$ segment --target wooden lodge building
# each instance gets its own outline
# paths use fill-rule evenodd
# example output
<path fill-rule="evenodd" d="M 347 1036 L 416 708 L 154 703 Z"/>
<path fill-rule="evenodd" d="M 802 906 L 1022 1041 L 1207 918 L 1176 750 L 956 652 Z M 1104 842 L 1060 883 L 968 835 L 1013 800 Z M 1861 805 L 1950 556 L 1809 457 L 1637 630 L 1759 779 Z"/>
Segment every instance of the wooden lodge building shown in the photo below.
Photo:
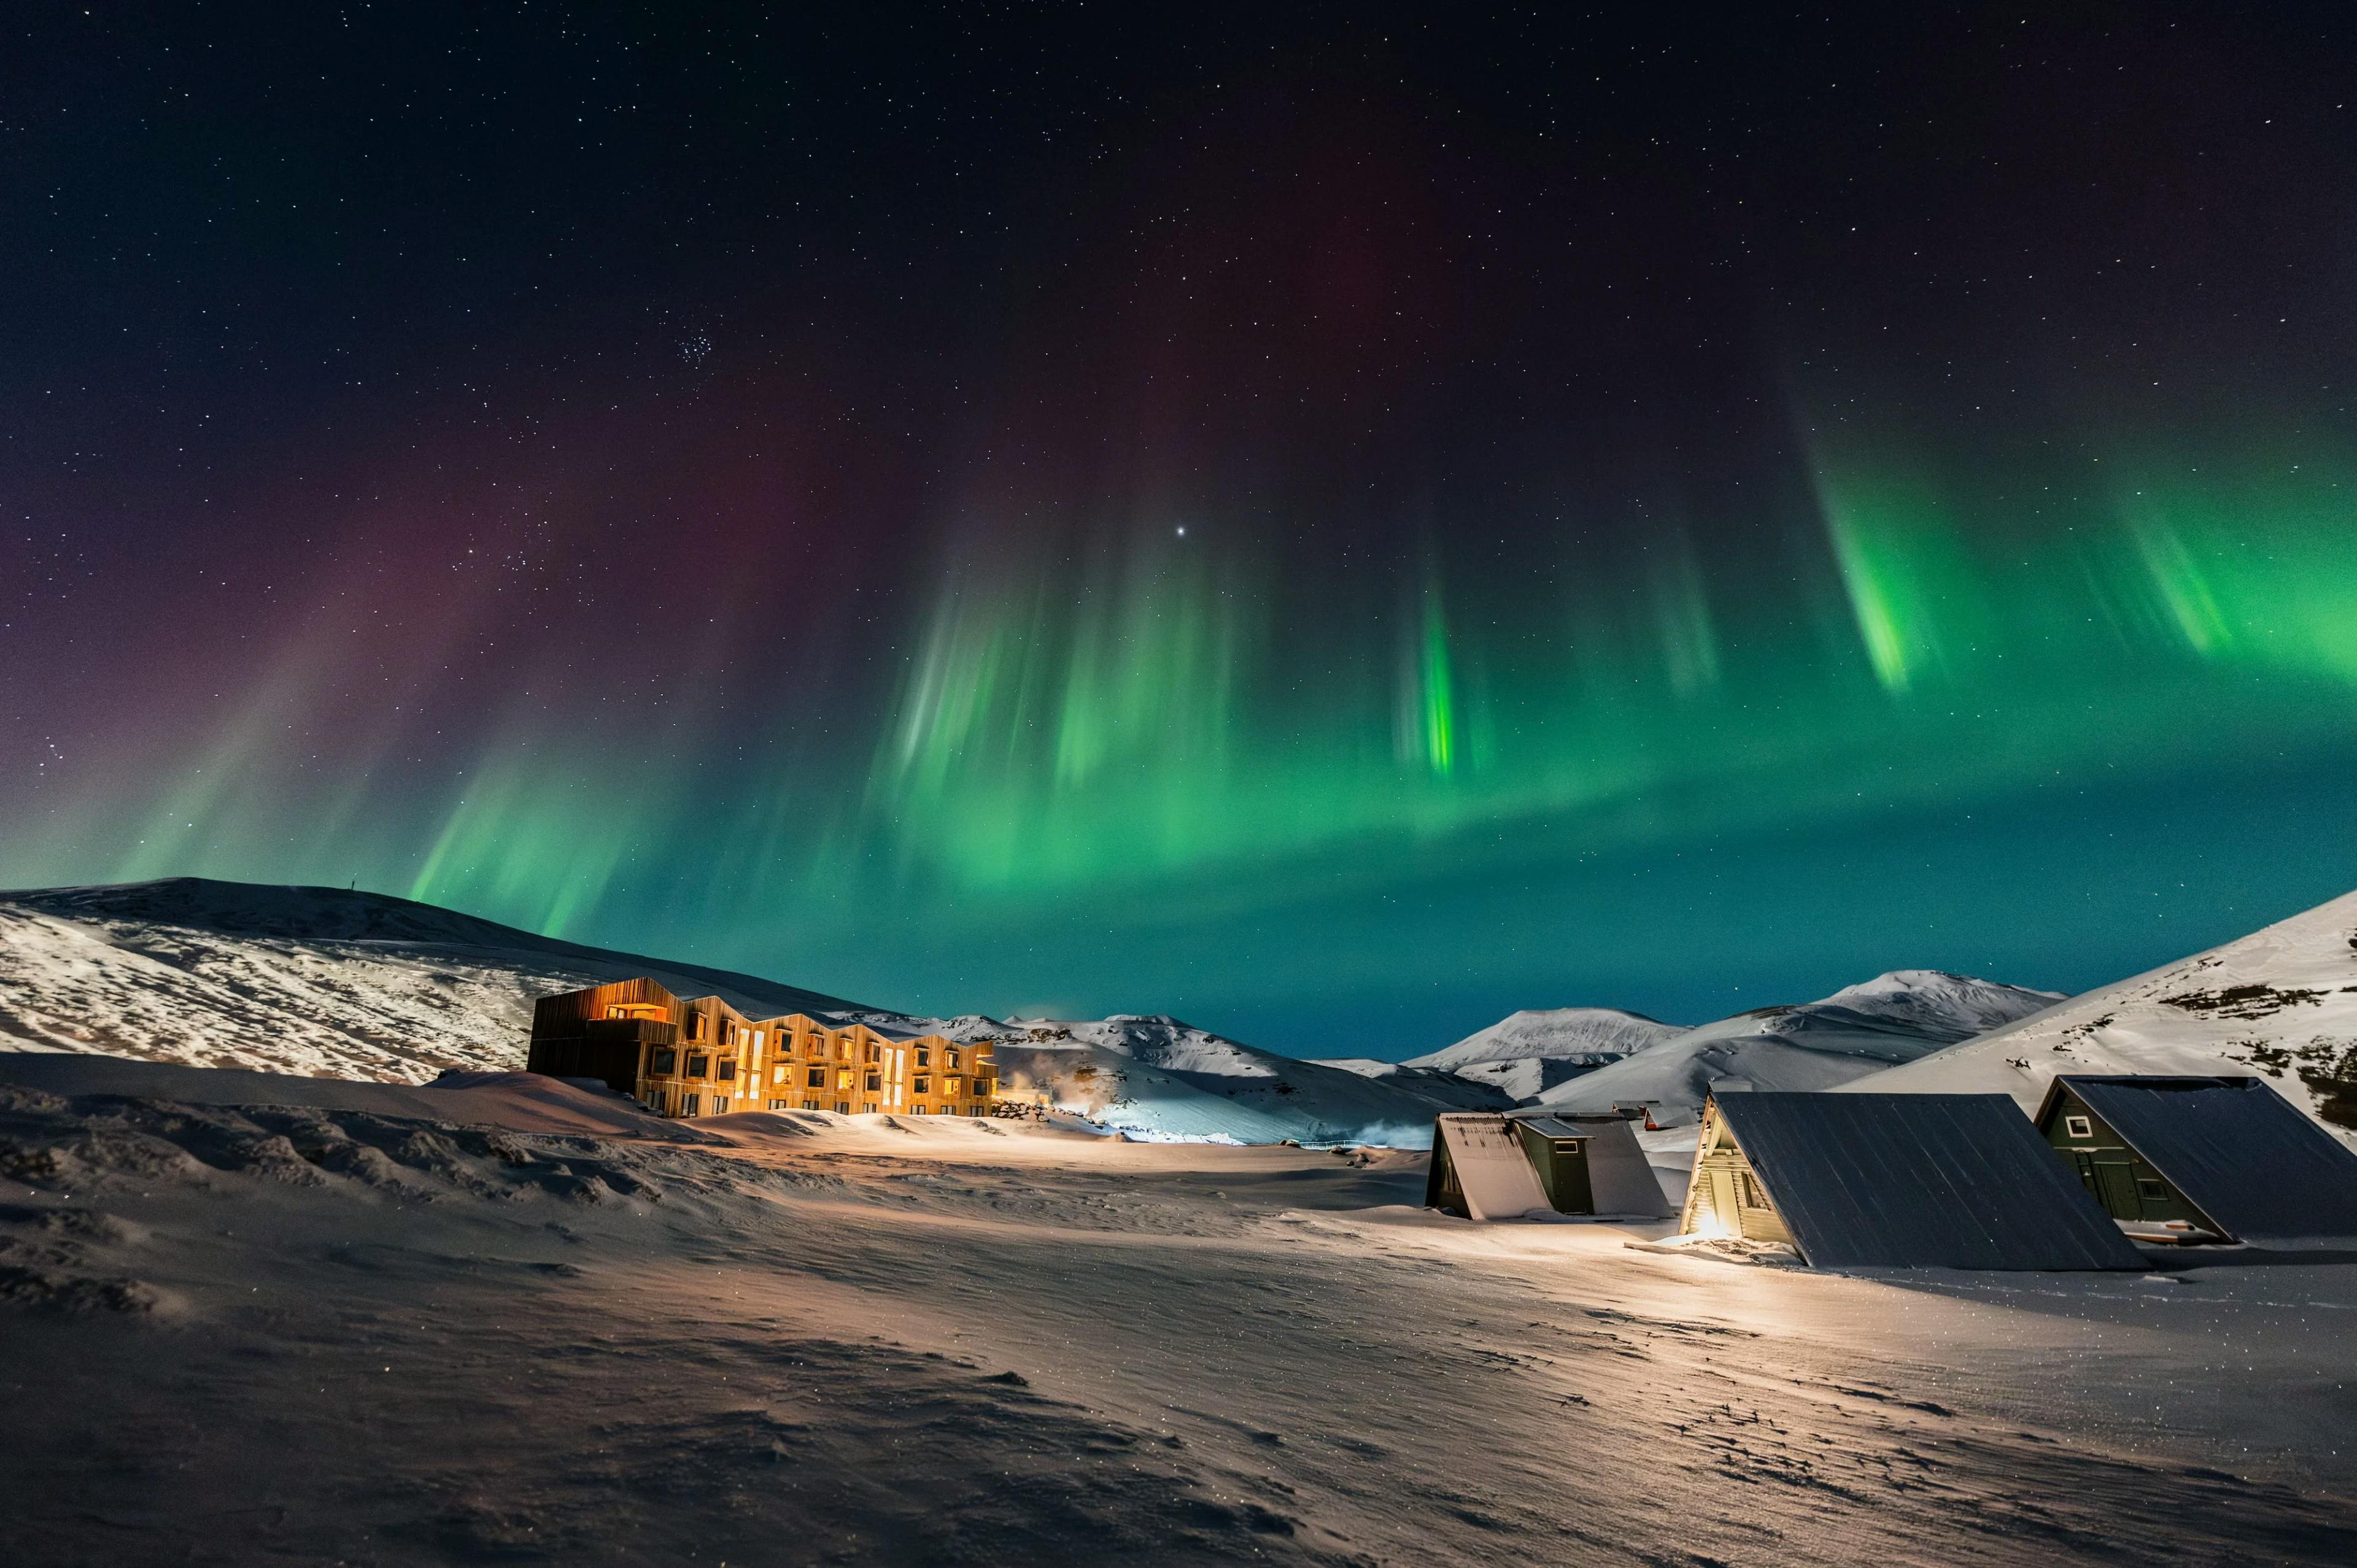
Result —
<path fill-rule="evenodd" d="M 959 1044 L 936 1034 L 905 1035 L 869 1025 L 797 1013 L 753 1019 L 716 995 L 682 999 L 648 977 L 540 998 L 535 1007 L 526 1070 L 559 1077 L 597 1079 L 667 1116 L 692 1117 L 752 1111 L 819 1111 L 840 1113 L 989 1115 L 996 1071 L 990 1043 Z"/>

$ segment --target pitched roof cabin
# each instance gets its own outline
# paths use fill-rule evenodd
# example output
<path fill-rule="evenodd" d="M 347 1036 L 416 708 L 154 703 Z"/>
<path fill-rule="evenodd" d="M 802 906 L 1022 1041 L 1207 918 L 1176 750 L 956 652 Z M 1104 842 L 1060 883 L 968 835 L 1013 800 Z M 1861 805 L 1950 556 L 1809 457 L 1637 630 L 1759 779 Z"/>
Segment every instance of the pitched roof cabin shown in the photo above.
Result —
<path fill-rule="evenodd" d="M 802 1013 L 753 1018 L 716 995 L 682 999 L 651 978 L 641 977 L 541 998 L 536 1002 L 526 1069 L 559 1077 L 595 1079 L 668 1116 L 689 1117 L 751 1111 L 820 1111 L 841 1113 L 988 1115 L 996 1086 L 991 1043 L 961 1044 L 936 1034 L 905 1034 L 861 1021 Z"/>
<path fill-rule="evenodd" d="M 2007 1270 L 2126 1270 L 2147 1266 L 2134 1246 L 2092 1203 L 2007 1095 L 1747 1092 L 1706 1101 L 1681 1232 L 1788 1243 L 1810 1267 L 1951 1268 Z"/>
<path fill-rule="evenodd" d="M 1671 1210 L 1626 1118 L 1613 1115 L 1459 1112 L 1437 1118 L 1426 1205 L 1484 1221 L 1547 1212 L 1666 1219 Z"/>
<path fill-rule="evenodd" d="M 2357 1236 L 2357 1156 L 2257 1077 L 2061 1075 L 2051 1082 L 2036 1118 L 2037 1128 L 2063 1156 L 2094 1201 L 2126 1230 L 2155 1239 L 2187 1242 Z"/>

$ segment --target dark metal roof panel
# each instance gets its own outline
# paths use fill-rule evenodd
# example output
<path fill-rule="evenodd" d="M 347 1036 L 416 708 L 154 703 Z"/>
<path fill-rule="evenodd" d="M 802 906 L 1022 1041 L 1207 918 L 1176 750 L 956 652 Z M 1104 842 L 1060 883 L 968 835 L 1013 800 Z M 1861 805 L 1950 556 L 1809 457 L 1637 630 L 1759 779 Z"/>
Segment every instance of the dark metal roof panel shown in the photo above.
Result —
<path fill-rule="evenodd" d="M 2142 1269 L 2147 1265 L 2007 1095 L 1828 1094 L 1754 1091 L 1717 1099 L 1715 1104 L 1810 1265 L 1821 1267 L 1938 1267 L 2012 1270 Z"/>
<path fill-rule="evenodd" d="M 2357 1157 L 2258 1078 L 2112 1077 L 2065 1075 L 2060 1079 L 2201 1210 L 2239 1238 L 2357 1237 Z"/>

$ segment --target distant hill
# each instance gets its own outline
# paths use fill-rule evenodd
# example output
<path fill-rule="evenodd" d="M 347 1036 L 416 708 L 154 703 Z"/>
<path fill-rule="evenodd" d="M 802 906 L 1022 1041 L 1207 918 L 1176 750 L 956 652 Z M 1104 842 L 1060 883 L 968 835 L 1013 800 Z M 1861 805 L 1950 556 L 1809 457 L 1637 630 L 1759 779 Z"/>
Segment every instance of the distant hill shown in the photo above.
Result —
<path fill-rule="evenodd" d="M 1520 1011 L 1443 1049 L 1405 1061 L 1403 1067 L 1440 1071 L 1493 1086 L 1515 1101 L 1530 1100 L 1569 1079 L 1656 1046 L 1683 1033 L 1685 1027 L 1617 1009 L 1596 1006 Z"/>
<path fill-rule="evenodd" d="M 1543 1092 L 1539 1102 L 1574 1110 L 1607 1110 L 1617 1103 L 1652 1102 L 1673 1120 L 1690 1116 L 1717 1084 L 1766 1090 L 1822 1090 L 1924 1057 L 1986 1031 L 2043 1011 L 2064 1000 L 2061 995 L 1933 971 L 1902 969 L 1836 992 L 1813 1003 L 1761 1008 L 1676 1034 L 1643 1050 Z"/>
<path fill-rule="evenodd" d="M 1847 1087 L 1881 1091 L 2007 1092 L 2033 1108 L 2058 1073 L 2256 1073 L 2322 1122 L 2345 1133 L 2357 1130 L 2357 893 L 2351 894 L 2233 941 L 2083 995 L 1919 1060 L 1860 1079 Z"/>
<path fill-rule="evenodd" d="M 0 893 L 0 1047 L 102 1054 L 199 1066 L 418 1084 L 446 1070 L 512 1070 L 523 1065 L 533 1003 L 541 995 L 646 973 L 681 994 L 716 994 L 757 1017 L 795 1012 L 997 1039 L 1009 1082 L 1047 1088 L 1065 1105 L 1138 1137 L 1421 1142 L 1435 1113 L 1491 1091 L 1450 1082 L 1432 1095 L 1232 1042 L 1168 1018 L 1128 1017 L 1074 1024 L 923 1019 L 755 976 L 558 940 L 445 909 L 374 893 L 179 878 L 142 884 Z"/>

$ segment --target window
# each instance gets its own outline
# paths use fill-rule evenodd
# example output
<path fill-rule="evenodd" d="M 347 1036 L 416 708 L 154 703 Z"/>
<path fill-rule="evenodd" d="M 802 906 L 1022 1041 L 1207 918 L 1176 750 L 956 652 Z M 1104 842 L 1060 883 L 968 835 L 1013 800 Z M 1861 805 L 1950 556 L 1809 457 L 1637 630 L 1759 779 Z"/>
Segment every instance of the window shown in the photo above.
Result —
<path fill-rule="evenodd" d="M 2168 1196 L 2167 1188 L 2161 1181 L 2154 1177 L 2137 1176 L 2136 1183 L 2139 1195 L 2142 1198 L 2157 1201 L 2165 1201 Z"/>
<path fill-rule="evenodd" d="M 866 1047 L 865 1056 L 865 1060 L 869 1063 L 878 1063 L 881 1059 L 880 1047 L 871 1043 Z"/>
<path fill-rule="evenodd" d="M 787 1065 L 781 1062 L 775 1065 L 773 1071 L 773 1082 L 780 1085 L 785 1084 L 788 1080 L 788 1069 Z"/>
<path fill-rule="evenodd" d="M 912 1085 L 912 1091 L 917 1094 L 921 1095 L 929 1092 L 929 1079 L 924 1076 L 919 1076 L 914 1079 Z"/>
<path fill-rule="evenodd" d="M 2067 1136 L 2079 1139 L 2087 1139 L 2093 1136 L 2091 1120 L 2088 1116 L 2070 1115 L 2065 1117 L 2065 1129 Z"/>
<path fill-rule="evenodd" d="M 690 1012 L 686 1017 L 686 1038 L 691 1041 L 701 1040 L 704 1036 L 704 1016 L 701 1013 Z"/>
<path fill-rule="evenodd" d="M 866 1075 L 865 1089 L 871 1093 L 880 1091 L 882 1085 L 880 1073 L 871 1072 Z"/>
<path fill-rule="evenodd" d="M 806 1088 L 823 1088 L 827 1080 L 826 1069 L 820 1067 L 812 1067 L 806 1072 Z"/>
<path fill-rule="evenodd" d="M 672 1047 L 656 1047 L 651 1053 L 650 1072 L 656 1074 L 667 1075 L 676 1072 L 677 1052 Z"/>
<path fill-rule="evenodd" d="M 692 1092 L 682 1095 L 681 1116 L 691 1117 L 700 1114 L 700 1095 Z"/>
<path fill-rule="evenodd" d="M 722 1081 L 733 1081 L 736 1076 L 737 1064 L 734 1059 L 723 1058 L 718 1061 L 716 1077 Z"/>
<path fill-rule="evenodd" d="M 929 1047 L 919 1046 L 915 1050 L 917 1065 L 920 1067 L 929 1066 L 931 1054 Z"/>
<path fill-rule="evenodd" d="M 852 1070 L 845 1069 L 839 1071 L 837 1075 L 837 1088 L 841 1090 L 848 1092 L 853 1087 L 854 1074 Z"/>
<path fill-rule="evenodd" d="M 767 1101 L 767 1109 L 773 1112 L 784 1111 L 790 1109 L 788 1101 L 772 1099 Z"/>
<path fill-rule="evenodd" d="M 708 1058 L 701 1054 L 690 1054 L 686 1059 L 685 1076 L 695 1078 L 703 1078 L 707 1076 Z"/>
<path fill-rule="evenodd" d="M 877 1113 L 878 1109 L 877 1102 L 865 1102 L 862 1106 L 862 1113 L 872 1114 Z M 842 1108 L 847 1112 L 849 1106 L 845 1105 Z"/>
<path fill-rule="evenodd" d="M 759 1052 L 763 1047 L 765 1039 L 765 1031 L 757 1030 L 753 1032 L 752 1042 L 755 1051 Z"/>
<path fill-rule="evenodd" d="M 927 1114 L 927 1107 L 920 1102 L 911 1108 L 913 1114 Z"/>
<path fill-rule="evenodd" d="M 821 1109 L 821 1101 L 814 1098 L 804 1098 L 802 1102 L 802 1110 L 815 1112 Z"/>
<path fill-rule="evenodd" d="M 960 1094 L 960 1080 L 955 1077 L 949 1077 L 944 1079 L 942 1092 L 945 1096 L 954 1098 Z"/>
<path fill-rule="evenodd" d="M 949 1069 L 957 1069 L 960 1065 L 960 1052 L 954 1047 L 945 1048 L 943 1055 L 944 1058 L 943 1065 Z"/>
<path fill-rule="evenodd" d="M 1739 1195 L 1738 1201 L 1741 1207 L 1758 1209 L 1770 1209 L 1771 1206 L 1752 1173 L 1748 1170 L 1738 1173 Z"/>
<path fill-rule="evenodd" d="M 837 1112 L 846 1114 L 850 1113 L 851 1108 L 850 1101 L 836 1101 L 835 1109 Z"/>

